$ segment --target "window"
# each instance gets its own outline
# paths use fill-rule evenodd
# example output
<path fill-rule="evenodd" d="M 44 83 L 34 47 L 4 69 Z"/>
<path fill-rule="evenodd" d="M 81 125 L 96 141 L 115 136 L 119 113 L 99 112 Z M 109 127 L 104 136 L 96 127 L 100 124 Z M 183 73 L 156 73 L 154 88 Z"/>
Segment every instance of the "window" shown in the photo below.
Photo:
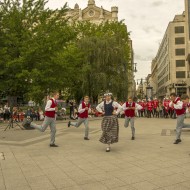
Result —
<path fill-rule="evenodd" d="M 185 60 L 176 60 L 176 67 L 185 67 Z"/>
<path fill-rule="evenodd" d="M 175 28 L 175 33 L 184 33 L 184 26 L 178 26 L 176 27 Z"/>
<path fill-rule="evenodd" d="M 176 49 L 176 56 L 185 55 L 185 49 L 183 48 L 179 49 Z"/>
<path fill-rule="evenodd" d="M 180 88 L 177 88 L 177 95 L 180 96 L 187 93 L 187 88 L 182 88 L 184 87 Z"/>
<path fill-rule="evenodd" d="M 176 78 L 186 78 L 186 74 L 185 73 L 187 72 L 183 71 L 177 71 L 176 74 Z"/>
<path fill-rule="evenodd" d="M 177 37 L 179 38 L 175 38 L 175 44 L 185 44 L 185 38 L 183 37 Z"/>

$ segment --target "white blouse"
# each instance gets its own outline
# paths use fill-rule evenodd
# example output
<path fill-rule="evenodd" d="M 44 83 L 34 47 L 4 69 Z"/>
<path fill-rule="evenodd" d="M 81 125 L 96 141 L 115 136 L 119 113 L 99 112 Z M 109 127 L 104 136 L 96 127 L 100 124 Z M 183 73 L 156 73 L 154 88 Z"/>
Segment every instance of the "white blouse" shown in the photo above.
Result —
<path fill-rule="evenodd" d="M 120 104 L 114 101 L 113 100 L 112 106 L 115 108 L 117 108 L 116 112 L 117 116 L 122 110 L 122 108 Z M 102 102 L 96 107 L 97 111 L 101 113 L 104 112 L 105 108 L 104 110 L 104 101 Z M 106 104 L 108 104 L 112 102 L 112 100 L 108 101 L 106 101 Z"/>

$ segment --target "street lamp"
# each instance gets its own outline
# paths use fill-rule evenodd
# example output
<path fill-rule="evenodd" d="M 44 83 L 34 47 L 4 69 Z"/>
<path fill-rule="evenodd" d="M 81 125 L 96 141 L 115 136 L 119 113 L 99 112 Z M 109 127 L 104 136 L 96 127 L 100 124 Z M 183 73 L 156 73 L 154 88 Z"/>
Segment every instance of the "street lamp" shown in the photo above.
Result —
<path fill-rule="evenodd" d="M 144 85 L 143 85 L 145 82 L 146 86 L 146 99 L 152 98 L 152 94 L 153 88 L 152 86 L 151 88 L 149 82 L 147 78 L 146 79 L 140 78 L 142 79 L 137 79 L 137 84 L 138 86 L 138 84 L 142 85 L 142 94 L 144 94 Z M 138 82 L 139 80 L 141 82 L 139 83 Z"/>

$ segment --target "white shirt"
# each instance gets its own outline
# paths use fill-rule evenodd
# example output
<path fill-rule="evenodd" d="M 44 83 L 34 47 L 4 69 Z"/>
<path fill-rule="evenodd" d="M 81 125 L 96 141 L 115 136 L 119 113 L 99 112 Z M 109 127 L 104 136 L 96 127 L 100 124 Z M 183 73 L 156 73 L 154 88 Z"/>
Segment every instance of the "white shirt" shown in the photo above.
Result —
<path fill-rule="evenodd" d="M 135 104 L 135 108 L 136 110 L 140 110 L 144 108 L 140 105 L 136 103 Z M 126 103 L 125 102 L 122 106 L 123 111 L 130 109 L 130 107 L 126 107 Z"/>
<path fill-rule="evenodd" d="M 8 110 L 10 113 L 10 106 L 9 108 L 6 104 L 4 107 L 4 112 Z"/>
<path fill-rule="evenodd" d="M 114 101 L 113 101 L 112 105 L 114 108 L 118 108 L 116 112 L 117 116 L 122 110 L 122 109 L 121 105 Z M 105 108 L 104 110 L 104 101 L 100 103 L 96 108 L 97 111 L 101 113 L 104 112 Z M 112 100 L 108 101 L 106 101 L 106 104 L 108 104 L 112 102 Z"/>
<path fill-rule="evenodd" d="M 85 111 L 85 107 L 83 110 L 82 108 L 82 102 L 79 106 L 78 111 L 79 113 L 83 113 Z M 90 107 L 88 111 L 91 112 L 91 111 Z M 86 105 L 85 101 L 84 104 Z"/>
<path fill-rule="evenodd" d="M 179 100 L 179 102 L 178 100 L 176 104 L 172 103 L 174 102 L 172 100 L 169 104 L 169 107 L 173 107 L 173 105 L 175 109 L 182 109 L 183 107 L 183 102 Z M 176 97 L 176 99 L 177 99 L 177 98 Z"/>
<path fill-rule="evenodd" d="M 45 108 L 45 111 L 55 111 L 55 108 L 51 108 L 52 104 L 52 100 L 48 100 Z M 54 100 L 56 99 L 52 98 L 54 102 L 56 101 Z"/>

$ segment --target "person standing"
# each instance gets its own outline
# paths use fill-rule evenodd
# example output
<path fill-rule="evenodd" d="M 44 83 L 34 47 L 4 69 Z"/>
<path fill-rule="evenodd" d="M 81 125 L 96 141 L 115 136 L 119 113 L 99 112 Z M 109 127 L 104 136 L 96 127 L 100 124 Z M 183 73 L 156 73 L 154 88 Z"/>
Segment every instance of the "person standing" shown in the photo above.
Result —
<path fill-rule="evenodd" d="M 4 122 L 8 121 L 6 122 L 8 122 L 10 118 L 11 114 L 10 108 L 7 102 L 4 107 Z"/>
<path fill-rule="evenodd" d="M 155 97 L 153 101 L 153 118 L 154 116 L 157 117 L 158 115 L 158 110 L 159 102 L 157 98 Z"/>
<path fill-rule="evenodd" d="M 84 101 L 81 101 L 83 102 L 79 105 L 78 114 L 79 112 L 78 120 L 77 122 L 73 122 L 69 121 L 68 123 L 68 127 L 73 126 L 77 128 L 78 128 L 83 122 L 85 126 L 85 133 L 84 140 L 90 140 L 89 137 L 89 126 L 88 113 L 91 111 L 89 102 L 89 98 L 90 97 L 86 96 L 84 97 Z"/>
<path fill-rule="evenodd" d="M 169 113 L 169 109 L 170 105 L 169 107 L 170 102 L 169 98 L 165 98 L 163 102 L 164 110 L 164 118 L 168 118 Z"/>
<path fill-rule="evenodd" d="M 148 98 L 147 107 L 147 117 L 150 118 L 151 118 L 151 113 L 153 116 L 153 103 L 150 98 L 149 100 Z"/>
<path fill-rule="evenodd" d="M 106 150 L 106 152 L 110 152 L 111 148 L 110 145 L 114 143 L 117 143 L 119 139 L 118 135 L 119 131 L 119 126 L 118 119 L 117 115 L 122 111 L 122 108 L 120 104 L 112 100 L 112 93 L 106 93 L 108 94 L 104 94 L 105 98 L 105 100 L 99 104 L 96 108 L 98 111 L 104 115 L 101 125 L 102 130 L 102 134 L 100 140 L 98 140 L 102 143 L 107 145 Z"/>
<path fill-rule="evenodd" d="M 141 110 L 137 110 L 138 112 L 138 117 L 142 117 L 142 112 L 141 112 L 143 108 Z M 142 105 L 142 101 L 140 100 L 139 100 L 136 102 L 140 105 Z"/>
<path fill-rule="evenodd" d="M 135 140 L 135 129 L 134 124 L 135 110 L 140 110 L 144 108 L 142 106 L 138 104 L 133 101 L 132 97 L 129 97 L 127 102 L 122 105 L 122 107 L 125 112 L 125 122 L 124 126 L 127 128 L 129 126 L 129 122 L 130 124 L 132 133 L 132 137 L 131 140 Z"/>
<path fill-rule="evenodd" d="M 43 123 L 41 124 L 43 125 L 38 125 L 32 122 L 30 123 L 30 127 L 37 129 L 42 132 L 43 132 L 48 128 L 46 127 L 50 126 L 51 134 L 50 147 L 57 147 L 59 146 L 55 144 L 56 125 L 55 120 L 56 122 L 55 116 L 57 109 L 57 105 L 56 101 L 59 97 L 59 93 L 57 91 L 53 93 L 53 98 L 51 98 L 47 101 L 45 109 L 45 118 Z M 24 126 L 28 121 L 26 119 L 23 123 Z"/>
<path fill-rule="evenodd" d="M 170 107 L 174 107 L 174 108 L 176 112 L 177 117 L 176 134 L 176 139 L 174 143 L 174 144 L 178 144 L 178 143 L 182 142 L 181 139 L 181 134 L 182 128 L 189 128 L 190 126 L 190 125 L 184 124 L 185 115 L 186 111 L 186 108 L 185 110 L 183 103 L 184 105 L 183 100 L 185 102 L 189 101 L 189 97 L 187 95 L 183 95 L 181 98 L 183 101 L 181 101 L 179 97 L 176 97 L 178 96 L 174 93 L 171 93 L 171 101 L 169 105 Z"/>

